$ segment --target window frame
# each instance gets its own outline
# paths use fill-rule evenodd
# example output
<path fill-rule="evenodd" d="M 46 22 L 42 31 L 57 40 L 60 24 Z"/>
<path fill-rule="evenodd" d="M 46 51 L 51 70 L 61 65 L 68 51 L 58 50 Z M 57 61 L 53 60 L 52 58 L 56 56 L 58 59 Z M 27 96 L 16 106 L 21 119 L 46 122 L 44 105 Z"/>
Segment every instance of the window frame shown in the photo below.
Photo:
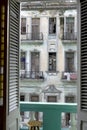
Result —
<path fill-rule="evenodd" d="M 57 53 L 55 52 L 48 52 L 48 70 L 50 72 L 56 72 L 57 70 Z M 49 54 L 55 54 L 55 64 L 54 66 L 53 63 L 52 65 L 52 69 L 50 71 L 50 66 L 49 68 L 50 62 L 49 64 L 50 60 L 50 55 Z M 55 70 L 54 68 L 54 71 L 53 69 L 55 65 Z"/>
<path fill-rule="evenodd" d="M 75 61 L 74 63 L 75 57 L 75 52 L 73 51 L 65 51 L 65 72 L 75 72 Z M 68 67 L 69 65 L 67 62 L 67 55 L 66 57 L 67 53 L 69 57 L 70 55 L 70 53 L 73 54 L 73 69 L 71 70 L 70 71 Z M 71 57 L 70 59 L 72 59 L 72 56 Z M 67 67 L 67 65 L 68 65 L 68 66 Z"/>
<path fill-rule="evenodd" d="M 21 55 L 20 53 L 20 70 L 26 70 L 26 51 L 20 51 Z M 23 57 L 22 58 L 22 53 L 25 53 L 23 55 L 25 56 Z M 23 58 L 23 61 L 21 61 L 22 59 Z M 23 64 L 23 65 L 22 66 L 22 64 Z M 23 68 L 22 69 L 22 67 L 23 67 Z"/>
<path fill-rule="evenodd" d="M 56 28 L 57 24 L 56 26 L 57 22 L 57 18 L 55 17 L 49 17 L 49 24 L 48 28 L 49 26 L 48 34 L 51 35 L 56 35 L 57 31 Z M 55 28 L 55 32 L 53 32 L 53 25 L 52 28 L 51 32 L 52 31 L 51 33 L 50 31 L 50 23 L 51 25 L 50 21 L 52 18 L 53 20 L 55 23 L 54 22 Z M 51 22 L 52 22 L 52 21 L 51 20 Z"/>
<path fill-rule="evenodd" d="M 22 17 L 21 20 L 21 34 L 26 34 L 26 29 L 27 31 L 26 25 L 27 21 L 26 17 Z"/>

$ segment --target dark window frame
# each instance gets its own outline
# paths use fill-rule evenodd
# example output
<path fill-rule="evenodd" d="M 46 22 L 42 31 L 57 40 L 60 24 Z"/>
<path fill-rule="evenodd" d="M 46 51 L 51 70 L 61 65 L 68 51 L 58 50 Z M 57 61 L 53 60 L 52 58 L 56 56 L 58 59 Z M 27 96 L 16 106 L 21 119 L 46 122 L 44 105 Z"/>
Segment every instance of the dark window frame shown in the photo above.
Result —
<path fill-rule="evenodd" d="M 21 51 L 20 57 L 21 55 L 20 60 L 20 68 L 21 70 L 25 70 L 26 68 L 26 52 L 25 51 Z"/>
<path fill-rule="evenodd" d="M 49 52 L 48 55 L 49 59 L 48 57 L 48 71 L 51 72 L 56 72 L 56 65 L 57 67 L 56 62 L 57 57 L 56 56 L 56 52 Z"/>
<path fill-rule="evenodd" d="M 66 51 L 65 54 L 65 71 L 68 72 L 75 72 L 75 63 L 74 65 L 75 52 L 71 51 L 73 52 Z"/>
<path fill-rule="evenodd" d="M 56 17 L 50 17 L 49 20 L 49 35 L 54 34 L 56 34 Z"/>
<path fill-rule="evenodd" d="M 26 34 L 26 18 L 21 18 L 21 34 Z"/>

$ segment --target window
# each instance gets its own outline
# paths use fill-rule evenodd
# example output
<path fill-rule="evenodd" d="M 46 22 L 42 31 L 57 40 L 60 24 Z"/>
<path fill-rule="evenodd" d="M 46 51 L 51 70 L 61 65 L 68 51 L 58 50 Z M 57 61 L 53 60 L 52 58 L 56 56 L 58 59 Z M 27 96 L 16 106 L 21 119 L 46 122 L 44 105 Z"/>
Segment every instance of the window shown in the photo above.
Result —
<path fill-rule="evenodd" d="M 56 18 L 49 18 L 49 34 L 56 34 Z"/>
<path fill-rule="evenodd" d="M 39 100 L 39 96 L 35 94 L 32 94 L 30 98 L 31 101 L 34 102 L 38 102 Z"/>
<path fill-rule="evenodd" d="M 40 38 L 40 18 L 32 18 L 32 40 L 39 40 Z"/>
<path fill-rule="evenodd" d="M 69 33 L 74 33 L 74 17 L 66 17 L 66 32 Z"/>
<path fill-rule="evenodd" d="M 56 71 L 56 53 L 54 53 L 50 52 L 49 55 L 49 71 Z"/>
<path fill-rule="evenodd" d="M 47 96 L 47 102 L 57 102 L 57 96 Z"/>
<path fill-rule="evenodd" d="M 39 59 L 40 61 L 39 57 L 40 59 L 39 53 L 40 52 L 31 52 L 31 71 L 39 71 Z"/>
<path fill-rule="evenodd" d="M 25 96 L 24 95 L 20 95 L 20 101 L 25 101 Z"/>
<path fill-rule="evenodd" d="M 26 56 L 26 52 L 22 52 L 21 50 L 21 70 L 25 70 L 25 66 Z"/>
<path fill-rule="evenodd" d="M 21 18 L 21 34 L 26 34 L 26 18 Z"/>
<path fill-rule="evenodd" d="M 65 55 L 65 71 L 68 72 L 74 72 L 74 52 L 66 52 Z"/>
<path fill-rule="evenodd" d="M 75 96 L 71 94 L 72 95 L 65 96 L 65 102 L 68 103 L 74 103 L 75 101 Z"/>

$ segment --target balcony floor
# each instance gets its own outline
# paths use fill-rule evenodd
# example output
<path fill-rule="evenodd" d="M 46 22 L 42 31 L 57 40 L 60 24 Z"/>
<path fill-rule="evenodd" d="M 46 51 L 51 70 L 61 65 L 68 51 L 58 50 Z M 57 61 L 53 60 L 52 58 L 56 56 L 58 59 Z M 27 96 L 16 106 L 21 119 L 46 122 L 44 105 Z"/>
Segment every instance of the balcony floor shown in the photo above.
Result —
<path fill-rule="evenodd" d="M 29 128 L 22 128 L 19 130 L 29 130 Z M 69 130 L 69 128 L 61 128 L 61 130 Z M 42 130 L 41 128 L 40 130 Z"/>

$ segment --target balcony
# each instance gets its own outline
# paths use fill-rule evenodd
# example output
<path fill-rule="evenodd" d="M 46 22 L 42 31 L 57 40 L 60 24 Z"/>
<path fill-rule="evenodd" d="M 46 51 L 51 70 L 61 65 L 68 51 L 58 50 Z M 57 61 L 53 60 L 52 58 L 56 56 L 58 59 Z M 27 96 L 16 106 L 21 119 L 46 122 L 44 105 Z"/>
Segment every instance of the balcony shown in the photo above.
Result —
<path fill-rule="evenodd" d="M 62 72 L 62 80 L 69 81 L 76 81 L 77 79 L 77 73 L 75 72 Z"/>
<path fill-rule="evenodd" d="M 28 33 L 24 34 L 21 34 L 21 43 L 26 43 L 24 42 L 33 43 L 38 43 L 38 42 L 40 43 L 38 44 L 43 43 L 43 33 Z"/>
<path fill-rule="evenodd" d="M 43 72 L 41 71 L 30 71 L 20 70 L 20 78 L 21 80 L 26 79 L 31 79 L 44 80 Z"/>
<path fill-rule="evenodd" d="M 43 124 L 41 128 L 41 129 L 45 130 L 66 130 L 66 127 L 65 129 L 63 127 L 62 129 L 61 121 L 62 113 L 70 113 L 70 119 L 71 123 L 70 123 L 71 125 L 69 130 L 77 130 L 76 125 L 77 124 L 76 119 L 77 108 L 77 104 L 73 103 L 54 103 L 38 102 L 20 102 L 20 112 L 24 112 L 29 111 L 27 112 L 31 111 L 36 112 L 41 112 L 43 113 L 43 117 L 42 124 Z M 19 129 L 21 130 L 28 130 L 28 127 L 24 128 L 23 127 Z M 25 124 L 27 127 L 26 123 Z"/>
<path fill-rule="evenodd" d="M 76 41 L 77 39 L 77 32 L 69 33 L 71 32 L 64 32 L 63 37 L 62 35 L 62 40 L 65 40 L 63 41 L 67 40 L 72 41 Z"/>

